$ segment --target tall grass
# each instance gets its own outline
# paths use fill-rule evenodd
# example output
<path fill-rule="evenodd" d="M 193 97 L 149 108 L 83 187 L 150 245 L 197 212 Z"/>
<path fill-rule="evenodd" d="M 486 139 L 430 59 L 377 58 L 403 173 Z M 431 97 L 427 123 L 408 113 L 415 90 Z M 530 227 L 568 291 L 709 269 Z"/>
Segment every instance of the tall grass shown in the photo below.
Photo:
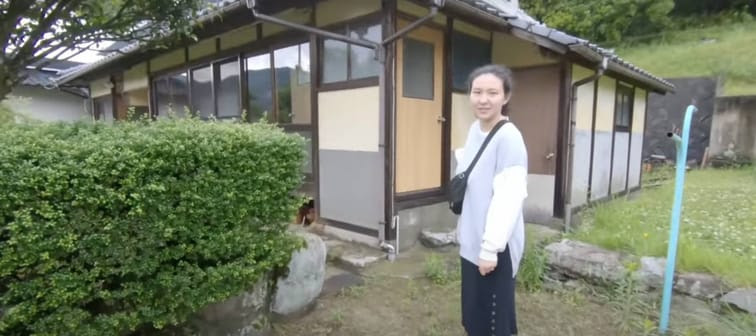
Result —
<path fill-rule="evenodd" d="M 624 46 L 617 47 L 619 55 L 631 62 L 657 75 L 668 78 L 677 77 L 722 76 L 725 80 L 722 94 L 727 96 L 756 94 L 756 57 L 754 57 L 756 42 L 756 21 L 700 29 L 696 29 L 666 33 L 642 44 L 637 41 L 626 40 Z"/>
<path fill-rule="evenodd" d="M 736 286 L 756 286 L 756 196 L 756 169 L 749 167 L 740 169 L 718 170 L 712 169 L 688 172 L 686 179 L 680 226 L 681 230 L 678 253 L 678 268 L 687 271 L 709 272 L 720 275 L 729 283 Z M 645 188 L 640 196 L 634 199 L 619 198 L 587 210 L 583 227 L 571 234 L 572 238 L 596 244 L 609 249 L 624 251 L 642 256 L 666 257 L 670 218 L 674 187 L 673 181 L 667 181 L 654 188 Z"/>

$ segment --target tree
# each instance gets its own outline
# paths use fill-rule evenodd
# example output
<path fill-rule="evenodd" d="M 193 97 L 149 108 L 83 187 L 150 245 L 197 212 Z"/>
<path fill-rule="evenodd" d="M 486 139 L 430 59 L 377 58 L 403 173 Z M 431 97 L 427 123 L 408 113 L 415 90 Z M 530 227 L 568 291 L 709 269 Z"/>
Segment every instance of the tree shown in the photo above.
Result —
<path fill-rule="evenodd" d="M 92 48 L 100 42 L 107 41 L 115 41 L 144 42 L 148 44 L 167 43 L 172 39 L 180 39 L 190 36 L 197 12 L 208 1 L 204 0 L 8 0 L 0 0 L 0 41 L 3 50 L 0 56 L 0 100 L 1 102 L 22 79 L 22 72 L 28 66 L 43 65 L 44 59 L 60 59 L 63 55 L 67 58 Z"/>
<path fill-rule="evenodd" d="M 659 32 L 671 25 L 668 15 L 674 6 L 674 0 L 522 0 L 521 4 L 527 12 L 539 20 L 555 28 L 563 30 L 580 37 L 600 42 L 619 42 L 623 37 L 640 35 Z"/>

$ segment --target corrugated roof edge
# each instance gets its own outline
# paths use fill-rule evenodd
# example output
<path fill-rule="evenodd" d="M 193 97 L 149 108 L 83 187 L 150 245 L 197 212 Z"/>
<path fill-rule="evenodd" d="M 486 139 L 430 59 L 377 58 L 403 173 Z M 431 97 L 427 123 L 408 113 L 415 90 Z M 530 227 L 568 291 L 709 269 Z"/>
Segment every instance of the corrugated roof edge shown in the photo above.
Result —
<path fill-rule="evenodd" d="M 460 2 L 478 9 L 487 14 L 495 16 L 514 29 L 519 29 L 528 33 L 543 37 L 569 48 L 584 57 L 599 62 L 603 56 L 609 58 L 611 69 L 639 80 L 666 92 L 674 92 L 675 87 L 672 83 L 645 70 L 623 59 L 612 51 L 601 47 L 587 40 L 580 38 L 550 27 L 536 20 L 521 9 L 513 10 L 509 8 L 497 7 L 495 2 L 484 0 L 446 0 Z M 639 76 L 632 76 L 633 72 Z M 631 72 L 622 71 L 623 69 Z"/>
<path fill-rule="evenodd" d="M 94 62 L 82 65 L 78 67 L 62 71 L 53 80 L 57 85 L 61 85 L 100 68 L 106 65 L 141 49 L 144 43 L 139 42 L 135 42 L 129 44 L 122 48 L 109 54 Z M 217 5 L 201 10 L 198 14 L 197 24 L 203 23 L 217 16 L 236 9 L 245 4 L 238 0 L 226 0 Z"/>

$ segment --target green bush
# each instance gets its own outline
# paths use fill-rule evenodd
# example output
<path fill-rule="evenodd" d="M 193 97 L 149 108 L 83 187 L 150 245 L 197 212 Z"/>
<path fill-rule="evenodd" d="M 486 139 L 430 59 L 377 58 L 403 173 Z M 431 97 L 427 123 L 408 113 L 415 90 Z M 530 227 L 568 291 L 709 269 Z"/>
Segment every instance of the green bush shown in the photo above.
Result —
<path fill-rule="evenodd" d="M 302 241 L 287 233 L 287 223 L 301 200 L 294 192 L 301 182 L 300 166 L 304 157 L 303 138 L 286 134 L 270 125 L 203 122 L 194 119 L 119 123 L 115 125 L 56 124 L 7 126 L 0 133 L 0 312 L 0 335 L 126 335 L 161 331 L 181 324 L 203 307 L 244 291 L 267 273 L 282 270 Z"/>

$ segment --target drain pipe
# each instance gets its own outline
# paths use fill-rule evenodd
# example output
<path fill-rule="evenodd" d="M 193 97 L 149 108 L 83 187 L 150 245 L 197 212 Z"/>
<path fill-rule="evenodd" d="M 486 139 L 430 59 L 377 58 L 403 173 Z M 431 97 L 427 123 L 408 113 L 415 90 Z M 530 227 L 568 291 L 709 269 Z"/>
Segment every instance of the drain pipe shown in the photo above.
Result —
<path fill-rule="evenodd" d="M 567 137 L 568 142 L 567 155 L 567 163 L 565 168 L 565 172 L 564 207 L 564 212 L 565 232 L 570 232 L 572 219 L 572 176 L 574 157 L 574 151 L 575 143 L 574 136 L 576 124 L 576 113 L 577 91 L 580 86 L 596 80 L 604 74 L 608 66 L 608 58 L 604 56 L 595 73 L 572 84 L 571 89 L 571 96 L 569 112 L 569 125 Z"/>
<path fill-rule="evenodd" d="M 395 188 L 396 136 L 396 116 L 394 106 L 383 106 L 382 110 L 386 113 L 391 113 L 391 123 L 384 126 L 389 128 L 388 137 L 395 140 L 390 141 L 391 148 L 385 148 L 389 153 L 389 157 L 390 167 L 386 182 L 390 184 L 389 192 L 384 196 L 387 198 L 386 205 L 386 224 L 395 232 L 394 243 L 390 242 L 384 239 L 380 244 L 381 248 L 387 252 L 387 260 L 394 261 L 399 254 L 400 237 L 399 222 L 399 218 L 395 211 L 395 201 L 393 196 Z M 385 39 L 381 42 L 380 59 L 385 68 L 385 52 L 391 44 L 428 21 L 432 20 L 446 4 L 446 0 L 433 0 L 431 5 L 430 12 L 423 17 L 413 22 Z M 379 73 L 380 93 L 380 103 L 384 105 L 386 89 L 386 85 L 393 85 L 393 83 L 385 83 L 384 70 Z"/>

